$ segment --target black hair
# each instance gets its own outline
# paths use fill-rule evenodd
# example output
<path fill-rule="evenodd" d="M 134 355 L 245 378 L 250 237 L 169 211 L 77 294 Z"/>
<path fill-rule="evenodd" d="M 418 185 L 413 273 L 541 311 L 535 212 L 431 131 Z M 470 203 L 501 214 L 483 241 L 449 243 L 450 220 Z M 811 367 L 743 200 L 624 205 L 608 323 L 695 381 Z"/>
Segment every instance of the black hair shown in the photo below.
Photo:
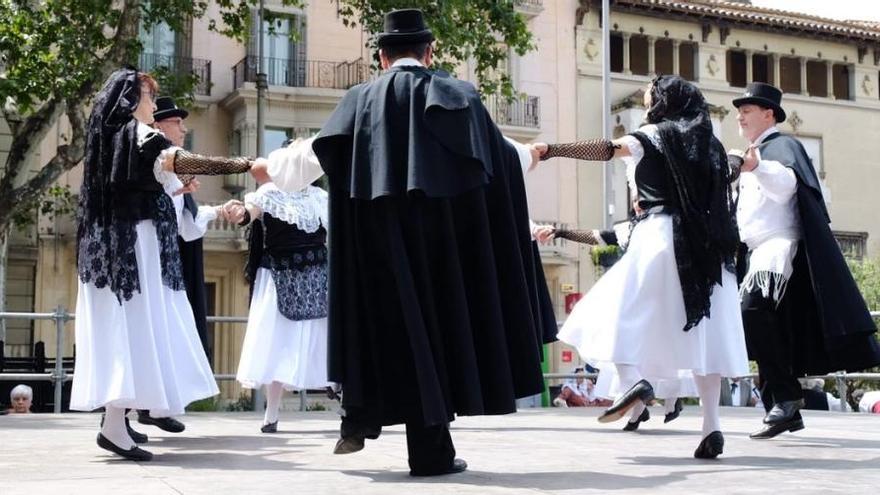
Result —
<path fill-rule="evenodd" d="M 382 47 L 382 49 L 388 59 L 392 62 L 400 58 L 409 57 L 421 59 L 426 55 L 430 42 L 422 42 L 422 43 L 391 45 Z"/>

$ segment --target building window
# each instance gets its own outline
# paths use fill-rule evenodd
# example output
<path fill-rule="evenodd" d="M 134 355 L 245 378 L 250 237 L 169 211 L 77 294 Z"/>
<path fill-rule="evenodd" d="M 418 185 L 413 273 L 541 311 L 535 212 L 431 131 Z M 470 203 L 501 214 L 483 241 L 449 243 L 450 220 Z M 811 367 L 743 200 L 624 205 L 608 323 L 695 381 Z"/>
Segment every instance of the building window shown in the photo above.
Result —
<path fill-rule="evenodd" d="M 761 82 L 770 84 L 774 84 L 773 77 L 773 58 L 767 54 L 753 54 L 752 59 L 752 63 L 753 71 L 751 80 L 757 82 Z"/>
<path fill-rule="evenodd" d="M 800 59 L 795 57 L 780 57 L 780 89 L 785 93 L 801 93 L 801 70 Z"/>
<path fill-rule="evenodd" d="M 841 100 L 849 100 L 853 98 L 850 83 L 850 66 L 843 64 L 834 64 L 832 69 L 833 71 L 833 93 L 835 98 Z"/>
<path fill-rule="evenodd" d="M 727 80 L 730 85 L 734 87 L 745 87 L 748 81 L 746 62 L 746 52 L 729 50 L 727 53 Z"/>
<path fill-rule="evenodd" d="M 611 72 L 620 73 L 624 72 L 623 42 L 623 36 L 619 33 L 610 33 L 610 68 Z"/>
<path fill-rule="evenodd" d="M 263 61 L 263 71 L 267 74 L 268 84 L 296 87 L 304 87 L 307 76 L 306 47 L 306 28 L 304 16 L 296 15 L 280 15 L 270 22 L 264 19 L 262 29 L 258 30 L 258 18 L 254 15 L 248 46 L 248 53 L 251 57 L 258 55 L 258 36 L 262 36 L 264 56 Z"/>
<path fill-rule="evenodd" d="M 192 151 L 194 148 L 194 131 L 188 130 L 185 136 L 183 145 L 183 149 Z"/>
<path fill-rule="evenodd" d="M 673 55 L 673 41 L 666 38 L 656 40 L 655 45 L 655 74 L 670 75 L 675 74 Z"/>
<path fill-rule="evenodd" d="M 679 46 L 679 75 L 683 78 L 690 81 L 696 81 L 696 69 L 698 62 L 697 58 L 698 54 L 696 43 L 686 43 L 682 42 Z"/>
<path fill-rule="evenodd" d="M 290 139 L 294 137 L 292 128 L 275 128 L 267 127 L 264 132 L 264 148 L 267 154 L 268 153 L 280 148 Z"/>
<path fill-rule="evenodd" d="M 630 68 L 632 73 L 636 75 L 649 75 L 649 44 L 647 36 L 634 36 L 636 35 L 630 37 Z"/>
<path fill-rule="evenodd" d="M 824 97 L 828 97 L 827 72 L 827 63 L 820 61 L 807 61 L 806 65 L 807 75 L 807 92 L 809 96 Z"/>

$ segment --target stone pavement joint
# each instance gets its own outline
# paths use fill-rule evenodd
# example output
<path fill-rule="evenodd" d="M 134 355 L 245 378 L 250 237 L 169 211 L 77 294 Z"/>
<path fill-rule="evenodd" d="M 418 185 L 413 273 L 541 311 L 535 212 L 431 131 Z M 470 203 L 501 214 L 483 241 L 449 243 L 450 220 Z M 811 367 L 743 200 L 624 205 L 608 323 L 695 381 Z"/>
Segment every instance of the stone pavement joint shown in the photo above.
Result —
<path fill-rule="evenodd" d="M 717 461 L 698 461 L 691 456 L 700 440 L 701 419 L 697 407 L 687 407 L 680 418 L 664 426 L 662 408 L 652 407 L 650 420 L 633 433 L 622 432 L 624 421 L 603 425 L 596 421 L 600 408 L 527 409 L 511 416 L 458 417 L 451 428 L 458 455 L 470 464 L 465 474 L 428 478 L 409 478 L 403 426 L 386 428 L 378 441 L 367 441 L 365 450 L 351 455 L 332 455 L 339 428 L 339 416 L 332 411 L 282 412 L 277 435 L 260 434 L 261 413 L 192 413 L 182 418 L 188 429 L 179 435 L 131 422 L 135 428 L 151 437 L 146 447 L 156 455 L 152 462 L 136 463 L 119 459 L 95 446 L 99 414 L 0 416 L 0 494 L 76 493 L 173 494 L 293 493 L 314 494 L 426 494 L 645 493 L 815 493 L 826 492 L 873 493 L 880 484 L 880 415 L 806 411 L 806 430 L 767 441 L 748 440 L 748 433 L 760 427 L 762 411 L 746 408 L 721 408 L 726 443 L 724 455 Z"/>

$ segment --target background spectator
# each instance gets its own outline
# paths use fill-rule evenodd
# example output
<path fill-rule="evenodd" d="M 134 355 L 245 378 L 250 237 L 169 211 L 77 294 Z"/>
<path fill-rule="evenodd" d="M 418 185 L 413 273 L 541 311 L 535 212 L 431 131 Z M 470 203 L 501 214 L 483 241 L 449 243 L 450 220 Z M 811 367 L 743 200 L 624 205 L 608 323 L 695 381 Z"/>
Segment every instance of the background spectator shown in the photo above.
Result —
<path fill-rule="evenodd" d="M 14 414 L 27 414 L 31 412 L 30 410 L 33 398 L 33 391 L 31 387 L 23 384 L 19 384 L 10 391 L 10 398 L 12 407 L 9 409 L 9 413 Z"/>

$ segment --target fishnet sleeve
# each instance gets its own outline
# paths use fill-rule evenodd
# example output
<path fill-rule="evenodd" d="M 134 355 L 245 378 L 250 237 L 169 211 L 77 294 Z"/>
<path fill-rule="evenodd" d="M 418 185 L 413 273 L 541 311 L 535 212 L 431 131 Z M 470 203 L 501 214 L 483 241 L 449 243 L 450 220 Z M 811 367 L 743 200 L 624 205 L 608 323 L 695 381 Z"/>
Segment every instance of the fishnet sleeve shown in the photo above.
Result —
<path fill-rule="evenodd" d="M 174 156 L 174 172 L 181 176 L 194 175 L 227 175 L 243 173 L 249 171 L 251 167 L 251 161 L 242 157 L 235 158 L 217 157 L 210 157 L 191 153 L 184 150 L 177 150 Z"/>
<path fill-rule="evenodd" d="M 614 150 L 620 146 L 607 139 L 593 139 L 572 143 L 554 144 L 548 145 L 548 150 L 540 159 L 545 160 L 554 157 L 563 157 L 594 161 L 608 161 L 612 159 L 614 155 Z"/>
<path fill-rule="evenodd" d="M 600 241 L 596 237 L 593 230 L 565 229 L 556 229 L 553 235 L 557 238 L 567 239 L 575 242 L 590 245 L 599 245 Z"/>

